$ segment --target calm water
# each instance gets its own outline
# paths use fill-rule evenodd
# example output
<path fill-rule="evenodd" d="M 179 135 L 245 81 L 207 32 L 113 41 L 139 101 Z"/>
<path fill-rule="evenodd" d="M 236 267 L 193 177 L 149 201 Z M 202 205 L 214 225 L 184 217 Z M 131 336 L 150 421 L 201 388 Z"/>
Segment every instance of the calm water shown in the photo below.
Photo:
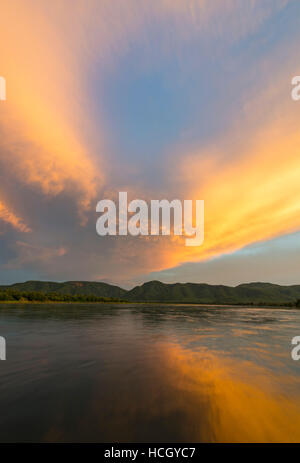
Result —
<path fill-rule="evenodd" d="M 300 362 L 291 360 L 291 338 L 300 334 L 300 311 L 288 309 L 235 308 L 159 305 L 0 305 L 0 335 L 5 337 L 7 342 L 7 361 L 0 361 L 0 441 L 10 441 L 173 442 L 300 441 Z"/>

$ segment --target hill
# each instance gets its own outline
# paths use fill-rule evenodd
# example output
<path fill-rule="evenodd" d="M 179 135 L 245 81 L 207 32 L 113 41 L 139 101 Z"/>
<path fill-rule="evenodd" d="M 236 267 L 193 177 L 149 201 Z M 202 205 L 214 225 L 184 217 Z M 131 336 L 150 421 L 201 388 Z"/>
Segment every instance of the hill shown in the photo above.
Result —
<path fill-rule="evenodd" d="M 29 281 L 22 283 L 17 283 L 10 285 L 4 285 L 0 286 L 0 290 L 8 290 L 24 292 L 54 293 L 68 295 L 78 295 L 102 297 L 117 298 L 125 298 L 127 291 L 119 287 L 101 282 L 75 281 L 71 281 L 59 283 L 55 282 L 33 281 Z"/>
<path fill-rule="evenodd" d="M 300 285 L 288 286 L 284 286 L 267 283 L 256 283 L 242 284 L 235 287 L 220 285 L 215 285 L 191 283 L 183 283 L 167 284 L 157 281 L 150 281 L 127 292 L 125 299 L 132 301 L 167 302 L 190 303 L 225 304 L 276 304 L 295 303 L 300 297 Z"/>
<path fill-rule="evenodd" d="M 23 283 L 17 283 L 10 285 L 0 286 L 0 291 L 8 290 L 10 291 L 31 292 L 75 296 L 89 296 L 120 299 L 135 302 L 157 302 L 180 303 L 225 304 L 272 304 L 277 305 L 292 304 L 300 299 L 300 285 L 284 286 L 268 283 L 258 283 L 241 284 L 235 287 L 220 285 L 213 285 L 198 283 L 184 283 L 166 284 L 159 281 L 151 281 L 135 287 L 128 291 L 117 286 L 101 282 L 77 281 L 71 281 L 59 283 L 55 282 L 32 281 L 28 281 Z"/>

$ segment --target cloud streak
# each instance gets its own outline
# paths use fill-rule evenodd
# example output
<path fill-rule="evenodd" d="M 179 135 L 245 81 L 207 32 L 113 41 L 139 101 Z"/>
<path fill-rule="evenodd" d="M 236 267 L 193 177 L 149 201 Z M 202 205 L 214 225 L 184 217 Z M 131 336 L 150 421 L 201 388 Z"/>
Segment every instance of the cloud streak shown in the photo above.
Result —
<path fill-rule="evenodd" d="M 0 219 L 10 225 L 15 229 L 23 233 L 26 233 L 31 231 L 29 227 L 24 223 L 24 221 L 13 212 L 0 200 Z"/>

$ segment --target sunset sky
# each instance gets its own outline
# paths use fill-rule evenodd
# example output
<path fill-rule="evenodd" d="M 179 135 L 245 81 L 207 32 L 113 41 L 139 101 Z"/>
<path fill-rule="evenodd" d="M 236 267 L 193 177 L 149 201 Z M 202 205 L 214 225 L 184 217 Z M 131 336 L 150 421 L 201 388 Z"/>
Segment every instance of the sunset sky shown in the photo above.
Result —
<path fill-rule="evenodd" d="M 70 280 L 106 281 L 128 287 L 153 279 L 169 282 L 185 281 L 235 285 L 242 282 L 265 281 L 283 284 L 300 284 L 300 103 L 291 99 L 291 78 L 300 74 L 300 2 L 295 0 L 77 0 L 2 0 L 0 6 L 0 75 L 6 78 L 7 100 L 0 103 L 0 284 L 36 279 L 61 281 Z M 174 236 L 150 237 L 101 237 L 96 234 L 96 203 L 103 198 L 116 199 L 119 191 L 127 191 L 130 199 L 203 199 L 205 203 L 205 241 L 201 247 L 185 247 L 185 240 Z"/>

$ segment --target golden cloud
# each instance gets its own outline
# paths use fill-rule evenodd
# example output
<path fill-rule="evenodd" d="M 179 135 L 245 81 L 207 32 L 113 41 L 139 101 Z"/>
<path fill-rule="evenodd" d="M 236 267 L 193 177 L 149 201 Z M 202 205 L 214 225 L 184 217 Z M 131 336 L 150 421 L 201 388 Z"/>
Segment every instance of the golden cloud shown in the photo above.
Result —
<path fill-rule="evenodd" d="M 0 199 L 0 220 L 1 220 L 7 223 L 17 230 L 21 232 L 29 232 L 31 231 L 29 227 L 24 223 L 24 221 L 13 212 L 11 211 L 9 207 L 4 204 Z"/>

